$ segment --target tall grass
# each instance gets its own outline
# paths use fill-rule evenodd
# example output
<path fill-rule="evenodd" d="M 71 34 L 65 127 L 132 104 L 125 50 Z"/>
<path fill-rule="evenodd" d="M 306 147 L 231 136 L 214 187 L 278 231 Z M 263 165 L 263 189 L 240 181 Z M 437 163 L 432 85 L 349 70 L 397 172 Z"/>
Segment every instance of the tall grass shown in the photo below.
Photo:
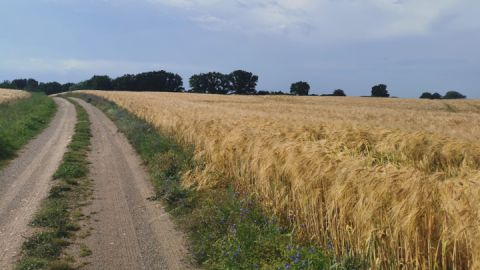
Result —
<path fill-rule="evenodd" d="M 16 100 L 6 103 L 0 104 L 0 168 L 6 164 L 6 162 L 14 157 L 16 152 L 32 138 L 45 128 L 55 113 L 56 107 L 53 100 L 42 94 L 33 94 L 28 98 Z"/>
<path fill-rule="evenodd" d="M 475 140 L 479 138 L 477 101 L 448 102 L 455 111 L 447 110 L 442 102 L 403 100 L 381 100 L 345 98 L 241 97 L 155 93 L 102 92 L 90 92 L 116 103 L 162 130 L 175 136 L 180 143 L 195 145 L 195 158 L 206 165 L 183 176 L 183 185 L 201 190 L 232 185 L 239 192 L 245 192 L 256 197 L 266 209 L 279 218 L 285 226 L 290 226 L 299 238 L 311 240 L 341 256 L 361 256 L 370 261 L 372 268 L 391 269 L 475 269 L 480 267 L 480 230 L 478 206 L 480 202 L 480 146 Z"/>

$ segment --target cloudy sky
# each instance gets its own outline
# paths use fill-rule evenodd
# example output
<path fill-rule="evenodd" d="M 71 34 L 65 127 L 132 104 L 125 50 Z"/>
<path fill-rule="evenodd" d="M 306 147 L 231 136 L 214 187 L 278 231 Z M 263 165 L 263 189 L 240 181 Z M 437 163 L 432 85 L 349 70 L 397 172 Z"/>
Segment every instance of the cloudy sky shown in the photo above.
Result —
<path fill-rule="evenodd" d="M 0 0 L 0 80 L 22 77 L 33 77 L 43 81 L 74 82 L 88 78 L 95 73 L 114 76 L 145 71 L 163 69 L 181 74 L 188 89 L 188 77 L 195 73 L 212 71 L 229 72 L 239 68 L 251 71 L 260 76 L 258 89 L 288 91 L 291 83 L 302 80 L 310 82 L 314 93 L 326 93 L 338 88 L 344 89 L 350 95 L 368 95 L 372 84 L 386 83 L 392 95 L 404 97 L 416 97 L 423 91 L 440 91 L 457 90 L 471 97 L 480 98 L 480 1 L 476 0 Z"/>

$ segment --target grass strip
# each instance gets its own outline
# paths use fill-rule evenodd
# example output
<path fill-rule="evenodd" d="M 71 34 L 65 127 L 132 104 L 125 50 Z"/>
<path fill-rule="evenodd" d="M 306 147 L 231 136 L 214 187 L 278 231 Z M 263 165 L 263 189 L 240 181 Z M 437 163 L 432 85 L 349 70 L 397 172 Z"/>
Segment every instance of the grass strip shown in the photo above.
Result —
<path fill-rule="evenodd" d="M 15 157 L 16 152 L 32 138 L 41 132 L 49 123 L 56 111 L 56 106 L 53 100 L 43 94 L 33 92 L 29 98 L 20 99 L 10 102 L 0 104 L 0 168 L 6 165 L 8 161 Z"/>
<path fill-rule="evenodd" d="M 75 128 L 75 133 L 63 158 L 62 163 L 54 175 L 55 183 L 51 189 L 47 198 L 43 203 L 39 212 L 31 223 L 31 226 L 38 228 L 37 232 L 26 240 L 22 248 L 22 258 L 18 261 L 16 269 L 21 270 L 52 269 L 73 269 L 68 260 L 62 257 L 62 250 L 69 245 L 69 239 L 73 237 L 74 233 L 81 228 L 78 224 L 79 216 L 74 216 L 85 203 L 91 195 L 92 185 L 91 180 L 87 179 L 88 171 L 88 164 L 87 157 L 89 150 L 91 134 L 90 131 L 90 123 L 86 111 L 79 105 L 73 101 L 77 112 L 77 122 Z"/>
<path fill-rule="evenodd" d="M 198 264 L 207 269 L 363 269 L 367 267 L 361 260 L 354 258 L 335 259 L 330 251 L 323 251 L 308 243 L 302 243 L 296 240 L 291 231 L 280 227 L 276 221 L 263 211 L 255 199 L 247 194 L 239 194 L 229 187 L 205 191 L 196 191 L 183 188 L 180 183 L 181 177 L 186 171 L 202 164 L 194 164 L 192 149 L 187 149 L 176 143 L 175 139 L 158 131 L 156 128 L 112 103 L 98 97 L 89 95 L 79 96 L 101 109 L 115 122 L 117 126 L 127 137 L 142 159 L 152 179 L 156 193 L 156 198 L 165 202 L 168 211 L 175 217 L 176 221 L 186 232 L 189 237 L 192 252 Z"/>

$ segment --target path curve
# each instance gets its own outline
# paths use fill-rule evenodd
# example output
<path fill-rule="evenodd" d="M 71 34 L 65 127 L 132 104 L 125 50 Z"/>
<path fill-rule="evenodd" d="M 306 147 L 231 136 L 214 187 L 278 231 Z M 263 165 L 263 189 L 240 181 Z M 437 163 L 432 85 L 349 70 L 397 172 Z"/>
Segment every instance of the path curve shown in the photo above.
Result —
<path fill-rule="evenodd" d="M 107 270 L 138 269 L 191 269 L 187 260 L 187 252 L 183 235 L 174 229 L 174 225 L 160 203 L 146 200 L 153 195 L 153 188 L 138 156 L 123 134 L 118 131 L 116 126 L 105 114 L 95 107 L 79 99 L 74 99 L 87 110 L 92 126 L 92 150 L 89 156 L 90 168 L 90 177 L 94 180 L 95 186 L 93 203 L 85 210 L 94 213 L 90 226 L 92 226 L 91 236 L 86 239 L 86 243 L 93 253 L 88 259 L 87 269 L 103 269 Z"/>
<path fill-rule="evenodd" d="M 46 197 L 51 186 L 52 177 L 60 164 L 64 154 L 73 134 L 76 121 L 76 112 L 74 106 L 64 99 L 54 98 L 58 109 L 49 126 L 38 136 L 29 142 L 20 152 L 17 158 L 10 162 L 0 173 L 0 269 L 13 269 L 15 262 L 18 258 L 22 243 L 31 230 L 28 225 L 41 203 L 42 199 Z"/>

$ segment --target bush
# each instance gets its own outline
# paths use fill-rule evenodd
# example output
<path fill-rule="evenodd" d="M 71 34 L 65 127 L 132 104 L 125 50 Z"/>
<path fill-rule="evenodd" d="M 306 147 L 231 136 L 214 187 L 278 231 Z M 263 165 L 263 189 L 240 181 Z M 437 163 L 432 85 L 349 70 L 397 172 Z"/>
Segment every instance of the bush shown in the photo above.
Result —
<path fill-rule="evenodd" d="M 420 99 L 433 99 L 433 95 L 432 94 L 428 92 L 424 92 L 420 97 Z"/>
<path fill-rule="evenodd" d="M 387 85 L 383 84 L 378 84 L 380 85 L 373 86 L 372 89 L 371 96 L 374 97 L 389 97 L 390 95 L 387 89 Z"/>
<path fill-rule="evenodd" d="M 443 98 L 446 99 L 464 99 L 467 97 L 463 95 L 462 94 L 456 91 L 450 91 L 448 92 L 447 92 Z"/>
<path fill-rule="evenodd" d="M 336 89 L 335 91 L 334 89 L 332 96 L 346 96 L 345 92 L 341 89 Z"/>
<path fill-rule="evenodd" d="M 310 86 L 307 82 L 301 81 L 297 82 L 292 84 L 290 89 L 290 93 L 294 95 L 305 96 L 307 96 L 309 92 L 310 88 Z"/>

